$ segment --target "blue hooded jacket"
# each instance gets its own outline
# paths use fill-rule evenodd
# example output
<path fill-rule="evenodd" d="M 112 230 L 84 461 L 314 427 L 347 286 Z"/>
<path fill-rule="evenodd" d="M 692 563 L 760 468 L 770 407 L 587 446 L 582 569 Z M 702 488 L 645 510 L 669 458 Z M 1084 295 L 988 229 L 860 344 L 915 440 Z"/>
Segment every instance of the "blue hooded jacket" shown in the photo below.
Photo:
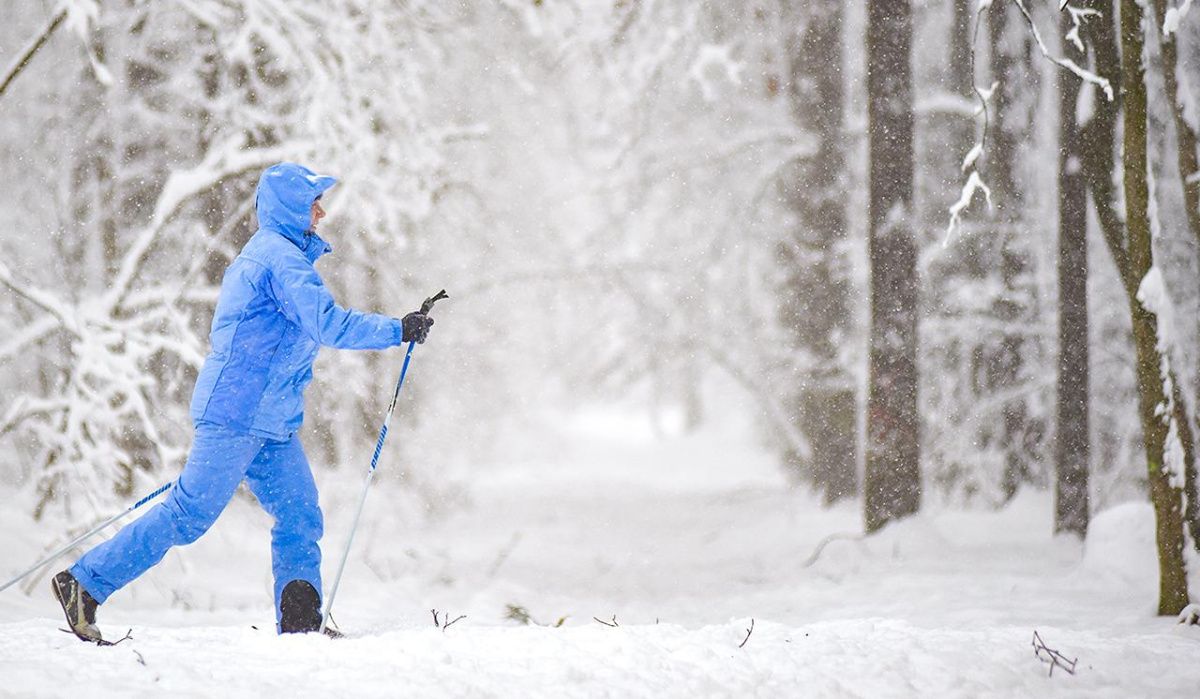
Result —
<path fill-rule="evenodd" d="M 256 205 L 259 228 L 224 274 L 210 334 L 211 350 L 197 379 L 191 403 L 191 417 L 271 439 L 286 439 L 298 430 L 303 420 L 303 393 L 312 377 L 312 366 L 321 344 L 346 349 L 381 349 L 401 344 L 402 324 L 394 318 L 344 309 L 336 304 L 313 266 L 316 260 L 332 248 L 309 228 L 312 202 L 337 181 L 332 177 L 322 176 L 294 163 L 280 163 L 265 170 L 258 183 Z"/>

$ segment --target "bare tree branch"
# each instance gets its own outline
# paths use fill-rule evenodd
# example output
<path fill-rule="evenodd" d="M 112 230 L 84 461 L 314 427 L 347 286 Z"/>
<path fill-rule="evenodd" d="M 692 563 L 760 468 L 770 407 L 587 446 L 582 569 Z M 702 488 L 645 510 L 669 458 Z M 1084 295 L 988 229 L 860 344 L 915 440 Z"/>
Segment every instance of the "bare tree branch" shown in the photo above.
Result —
<path fill-rule="evenodd" d="M 16 78 L 29 64 L 34 56 L 46 43 L 67 17 L 67 7 L 65 3 L 60 3 L 59 7 L 43 28 L 18 55 L 10 65 L 0 80 L 0 98 L 4 95 L 10 85 Z"/>
<path fill-rule="evenodd" d="M 1013 0 L 1023 16 L 1042 55 L 1048 60 L 1073 73 L 1086 82 L 1094 84 L 1104 91 L 1109 101 L 1114 101 L 1115 96 L 1111 81 L 1079 66 L 1072 60 L 1052 55 L 1044 42 L 1038 29 L 1026 5 L 1024 0 Z"/>
<path fill-rule="evenodd" d="M 172 172 L 160 193 L 150 221 L 137 238 L 127 253 L 104 301 L 104 306 L 111 312 L 119 307 L 129 293 L 132 283 L 167 224 L 196 196 L 203 193 L 228 178 L 237 176 L 280 160 L 287 149 L 280 147 L 246 150 L 244 136 L 239 136 L 209 151 L 203 161 L 190 170 Z"/>
<path fill-rule="evenodd" d="M 74 315 L 69 304 L 65 303 L 49 292 L 18 281 L 11 270 L 5 262 L 0 261 L 0 283 L 21 297 L 50 314 L 58 320 L 60 324 L 72 332 L 78 334 L 78 328 Z"/>
<path fill-rule="evenodd" d="M 978 140 L 964 158 L 961 169 L 964 173 L 968 173 L 968 179 L 961 189 L 959 199 L 948 210 L 950 217 L 943 243 L 943 248 L 949 244 L 952 234 L 961 224 L 962 213 L 974 198 L 975 191 L 983 190 L 990 206 L 990 191 L 983 178 L 979 163 L 980 158 L 986 150 L 988 133 L 990 129 L 990 114 L 988 103 L 998 84 L 994 82 L 985 92 L 974 80 L 978 40 L 983 14 L 991 5 L 991 0 L 979 2 L 976 12 L 970 47 L 970 62 L 971 88 L 979 104 L 978 113 L 982 114 L 983 120 L 982 130 Z"/>
<path fill-rule="evenodd" d="M 6 342 L 0 345 L 0 362 L 6 362 L 19 354 L 27 347 L 43 339 L 54 330 L 60 326 L 60 322 L 55 316 L 46 315 L 36 320 L 8 337 Z"/>
<path fill-rule="evenodd" d="M 998 84 L 994 83 L 987 91 L 981 90 L 977 84 L 972 86 L 979 103 L 984 118 L 983 131 L 979 140 L 963 160 L 963 172 L 969 173 L 958 200 L 949 208 L 950 218 L 943 245 L 948 245 L 952 234 L 961 221 L 961 214 L 972 201 L 976 191 L 982 190 L 990 203 L 990 192 L 977 166 L 978 161 L 986 149 L 989 122 L 988 101 Z M 1103 91 L 1109 102 L 1115 102 L 1116 96 L 1110 79 L 1081 67 L 1072 60 L 1052 55 L 1042 37 L 1024 0 L 1012 0 L 1024 19 L 1042 55 L 1048 60 L 1078 76 L 1082 80 L 1097 86 Z M 1075 28 L 1066 38 L 1082 45 L 1078 35 L 1083 18 L 1102 15 L 1095 10 L 1083 10 L 1067 7 L 1065 0 L 1062 6 L 1070 11 L 1075 21 Z M 973 75 L 976 58 L 976 45 L 983 12 L 991 7 L 993 0 L 981 0 L 978 5 L 971 47 L 971 70 Z M 1117 228 L 1112 220 L 1105 220 L 1105 215 L 1110 212 L 1099 211 L 1104 232 L 1119 266 L 1123 248 L 1113 248 L 1109 235 Z"/>

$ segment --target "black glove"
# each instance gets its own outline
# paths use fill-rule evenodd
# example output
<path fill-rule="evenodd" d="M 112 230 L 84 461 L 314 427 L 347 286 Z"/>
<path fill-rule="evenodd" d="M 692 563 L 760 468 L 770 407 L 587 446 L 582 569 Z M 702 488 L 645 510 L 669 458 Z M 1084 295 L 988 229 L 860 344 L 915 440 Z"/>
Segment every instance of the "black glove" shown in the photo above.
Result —
<path fill-rule="evenodd" d="M 414 342 L 421 344 L 426 340 L 430 327 L 434 324 L 434 320 L 430 317 L 417 310 L 408 314 L 401 319 L 402 327 L 403 325 L 402 340 L 403 343 Z"/>

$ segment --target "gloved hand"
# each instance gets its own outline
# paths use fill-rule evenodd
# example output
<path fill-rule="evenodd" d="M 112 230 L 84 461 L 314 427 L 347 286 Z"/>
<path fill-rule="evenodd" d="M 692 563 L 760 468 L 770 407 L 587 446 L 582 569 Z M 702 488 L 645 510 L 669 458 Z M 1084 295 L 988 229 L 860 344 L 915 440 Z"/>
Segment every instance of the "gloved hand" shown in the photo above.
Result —
<path fill-rule="evenodd" d="M 402 342 L 406 343 L 414 341 L 419 344 L 423 343 L 427 337 L 430 327 L 434 324 L 434 320 L 430 317 L 418 311 L 414 311 L 403 317 L 401 321 L 403 327 Z"/>

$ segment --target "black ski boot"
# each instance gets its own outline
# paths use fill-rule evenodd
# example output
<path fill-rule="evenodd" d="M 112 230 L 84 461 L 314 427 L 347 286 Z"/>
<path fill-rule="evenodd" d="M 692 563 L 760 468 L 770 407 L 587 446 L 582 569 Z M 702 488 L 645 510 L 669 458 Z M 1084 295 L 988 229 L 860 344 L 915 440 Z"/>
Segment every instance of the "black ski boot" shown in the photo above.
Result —
<path fill-rule="evenodd" d="M 70 631 L 82 640 L 102 644 L 106 643 L 96 625 L 96 612 L 98 603 L 79 583 L 69 572 L 64 570 L 53 577 L 51 584 L 53 593 L 63 609 Z"/>
<path fill-rule="evenodd" d="M 281 594 L 280 609 L 280 633 L 306 633 L 320 630 L 322 618 L 320 607 L 320 596 L 311 583 L 301 580 L 294 580 L 286 584 Z M 327 626 L 323 633 L 332 638 L 341 638 L 343 634 Z"/>

